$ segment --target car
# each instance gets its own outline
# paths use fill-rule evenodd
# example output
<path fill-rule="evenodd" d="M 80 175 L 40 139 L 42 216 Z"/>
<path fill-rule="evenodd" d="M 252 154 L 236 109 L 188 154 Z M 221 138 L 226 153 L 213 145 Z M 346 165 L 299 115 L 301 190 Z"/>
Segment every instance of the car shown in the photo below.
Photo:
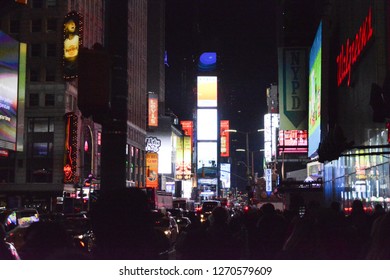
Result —
<path fill-rule="evenodd" d="M 4 227 L 5 232 L 8 232 L 17 227 L 20 226 L 22 227 L 27 226 L 31 223 L 39 221 L 39 214 L 37 210 L 33 208 L 23 208 L 19 209 L 7 209 L 1 210 L 0 215 L 0 221 L 1 223 Z"/>
<path fill-rule="evenodd" d="M 179 234 L 179 227 L 176 221 L 173 216 L 172 216 L 168 213 L 165 214 L 160 211 L 152 211 L 151 215 L 154 228 L 164 233 L 166 237 L 167 237 L 169 241 L 171 246 L 175 244 L 176 241 Z"/>
<path fill-rule="evenodd" d="M 95 249 L 96 243 L 96 239 L 91 226 L 90 219 L 86 217 L 82 216 L 75 216 L 71 215 L 69 216 L 65 216 L 60 222 L 72 238 L 76 247 L 87 253 L 91 253 Z"/>
<path fill-rule="evenodd" d="M 206 222 L 208 218 L 211 214 L 214 208 L 215 208 L 221 205 L 220 201 L 216 200 L 205 200 L 201 205 L 201 206 L 198 211 L 200 212 L 200 218 L 201 222 Z"/>

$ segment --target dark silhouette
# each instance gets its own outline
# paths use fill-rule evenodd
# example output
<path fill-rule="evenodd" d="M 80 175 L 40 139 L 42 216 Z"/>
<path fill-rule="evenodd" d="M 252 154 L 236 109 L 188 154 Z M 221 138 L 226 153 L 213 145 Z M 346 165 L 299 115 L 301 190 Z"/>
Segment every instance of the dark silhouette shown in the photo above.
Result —
<path fill-rule="evenodd" d="M 102 194 L 96 204 L 91 210 L 91 217 L 92 227 L 96 237 L 96 249 L 94 253 L 94 258 L 103 260 L 118 259 L 133 259 L 142 260 L 161 259 L 163 252 L 166 259 L 166 253 L 169 242 L 163 234 L 153 228 L 150 210 L 148 204 L 146 193 L 137 188 L 120 189 L 110 190 Z"/>
<path fill-rule="evenodd" d="M 5 241 L 6 233 L 5 229 L 3 224 L 0 224 L 0 260 L 15 260 L 19 259 L 19 255 L 15 248 L 12 245 Z"/>
<path fill-rule="evenodd" d="M 24 243 L 19 251 L 20 257 L 23 260 L 60 260 L 83 259 L 88 259 L 88 257 L 75 248 L 73 241 L 71 237 L 63 226 L 57 222 L 48 221 L 40 222 L 42 221 L 33 223 L 28 227 L 24 236 Z"/>
<path fill-rule="evenodd" d="M 376 221 L 375 226 L 375 230 L 372 231 L 372 236 L 371 241 L 366 254 L 366 259 L 373 260 L 390 260 L 390 212 L 380 216 Z"/>

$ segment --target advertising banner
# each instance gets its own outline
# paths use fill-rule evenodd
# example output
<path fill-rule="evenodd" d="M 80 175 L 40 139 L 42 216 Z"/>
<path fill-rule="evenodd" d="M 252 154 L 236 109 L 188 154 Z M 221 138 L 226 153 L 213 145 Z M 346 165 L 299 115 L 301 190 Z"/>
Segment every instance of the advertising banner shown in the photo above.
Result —
<path fill-rule="evenodd" d="M 72 79 L 78 77 L 78 61 L 79 49 L 82 44 L 82 39 L 83 21 L 82 17 L 78 12 L 72 11 L 65 16 L 64 23 L 64 31 L 63 38 L 64 42 L 63 65 L 63 71 L 64 79 Z"/>
<path fill-rule="evenodd" d="M 220 130 L 221 148 L 221 157 L 229 157 L 230 153 L 230 133 L 225 131 L 229 130 L 229 120 L 221 120 L 220 123 Z"/>
<path fill-rule="evenodd" d="M 286 130 L 298 130 L 307 129 L 307 104 L 308 100 L 307 87 L 307 48 L 279 48 L 278 52 L 279 68 L 279 108 L 281 129 Z"/>
<path fill-rule="evenodd" d="M 148 101 L 148 126 L 151 127 L 157 127 L 158 125 L 158 98 L 156 94 L 149 94 Z"/>
<path fill-rule="evenodd" d="M 217 77 L 215 76 L 198 76 L 197 79 L 197 107 L 217 107 Z"/>
<path fill-rule="evenodd" d="M 150 187 L 157 188 L 158 186 L 158 153 L 146 153 L 146 187 Z"/>

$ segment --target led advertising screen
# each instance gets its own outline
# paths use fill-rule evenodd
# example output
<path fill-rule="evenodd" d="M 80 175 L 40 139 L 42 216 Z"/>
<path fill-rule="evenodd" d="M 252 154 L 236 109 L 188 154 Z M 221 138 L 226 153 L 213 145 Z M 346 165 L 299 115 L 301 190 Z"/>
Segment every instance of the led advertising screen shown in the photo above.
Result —
<path fill-rule="evenodd" d="M 217 142 L 199 142 L 197 143 L 197 147 L 198 159 L 197 157 L 198 163 L 198 169 L 204 166 L 205 167 L 216 167 L 217 165 Z"/>
<path fill-rule="evenodd" d="M 220 132 L 221 150 L 221 157 L 229 157 L 230 153 L 230 133 L 224 131 L 229 130 L 229 120 L 221 120 L 220 123 Z"/>
<path fill-rule="evenodd" d="M 217 107 L 217 77 L 215 76 L 198 76 L 197 79 L 197 107 Z"/>
<path fill-rule="evenodd" d="M 15 150 L 16 146 L 17 126 L 18 96 L 18 83 L 19 61 L 19 42 L 6 34 L 0 31 L 0 147 L 12 150 Z"/>
<path fill-rule="evenodd" d="M 197 139 L 198 141 L 207 140 L 212 140 L 216 141 L 218 137 L 218 126 L 217 109 L 198 109 L 197 112 Z"/>
<path fill-rule="evenodd" d="M 146 153 L 145 159 L 146 161 L 146 187 L 150 187 L 157 188 L 158 186 L 158 153 Z"/>
<path fill-rule="evenodd" d="M 64 31 L 63 38 L 64 42 L 63 65 L 63 74 L 65 79 L 72 79 L 78 77 L 78 63 L 79 49 L 82 44 L 82 25 L 83 23 L 81 15 L 74 11 L 72 11 L 65 16 L 64 23 Z"/>
<path fill-rule="evenodd" d="M 221 163 L 220 166 L 220 173 L 221 187 L 225 189 L 230 189 L 231 185 L 231 164 L 227 163 Z"/>
<path fill-rule="evenodd" d="M 307 130 L 279 130 L 279 154 L 283 153 L 287 154 L 292 153 L 307 153 Z"/>
<path fill-rule="evenodd" d="M 310 51 L 309 60 L 309 121 L 308 125 L 309 139 L 308 156 L 310 157 L 315 155 L 317 149 L 321 139 L 321 132 L 320 128 L 321 120 L 321 74 L 322 32 L 322 23 L 320 23 L 313 43 Z"/>
<path fill-rule="evenodd" d="M 279 114 L 268 114 L 264 115 L 264 156 L 266 160 L 266 162 L 272 162 L 276 156 L 277 137 L 276 133 L 279 126 L 280 121 Z"/>

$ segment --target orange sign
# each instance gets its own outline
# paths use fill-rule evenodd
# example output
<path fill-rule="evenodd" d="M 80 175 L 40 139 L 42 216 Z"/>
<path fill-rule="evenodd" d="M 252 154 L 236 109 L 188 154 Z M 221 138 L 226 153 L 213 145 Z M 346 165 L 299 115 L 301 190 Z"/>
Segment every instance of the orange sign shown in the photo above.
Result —
<path fill-rule="evenodd" d="M 151 126 L 158 126 L 158 99 L 154 97 L 150 97 L 149 95 L 148 102 L 148 125 Z"/>
<path fill-rule="evenodd" d="M 158 186 L 158 154 L 156 153 L 146 153 L 146 187 L 150 187 L 157 188 Z"/>

